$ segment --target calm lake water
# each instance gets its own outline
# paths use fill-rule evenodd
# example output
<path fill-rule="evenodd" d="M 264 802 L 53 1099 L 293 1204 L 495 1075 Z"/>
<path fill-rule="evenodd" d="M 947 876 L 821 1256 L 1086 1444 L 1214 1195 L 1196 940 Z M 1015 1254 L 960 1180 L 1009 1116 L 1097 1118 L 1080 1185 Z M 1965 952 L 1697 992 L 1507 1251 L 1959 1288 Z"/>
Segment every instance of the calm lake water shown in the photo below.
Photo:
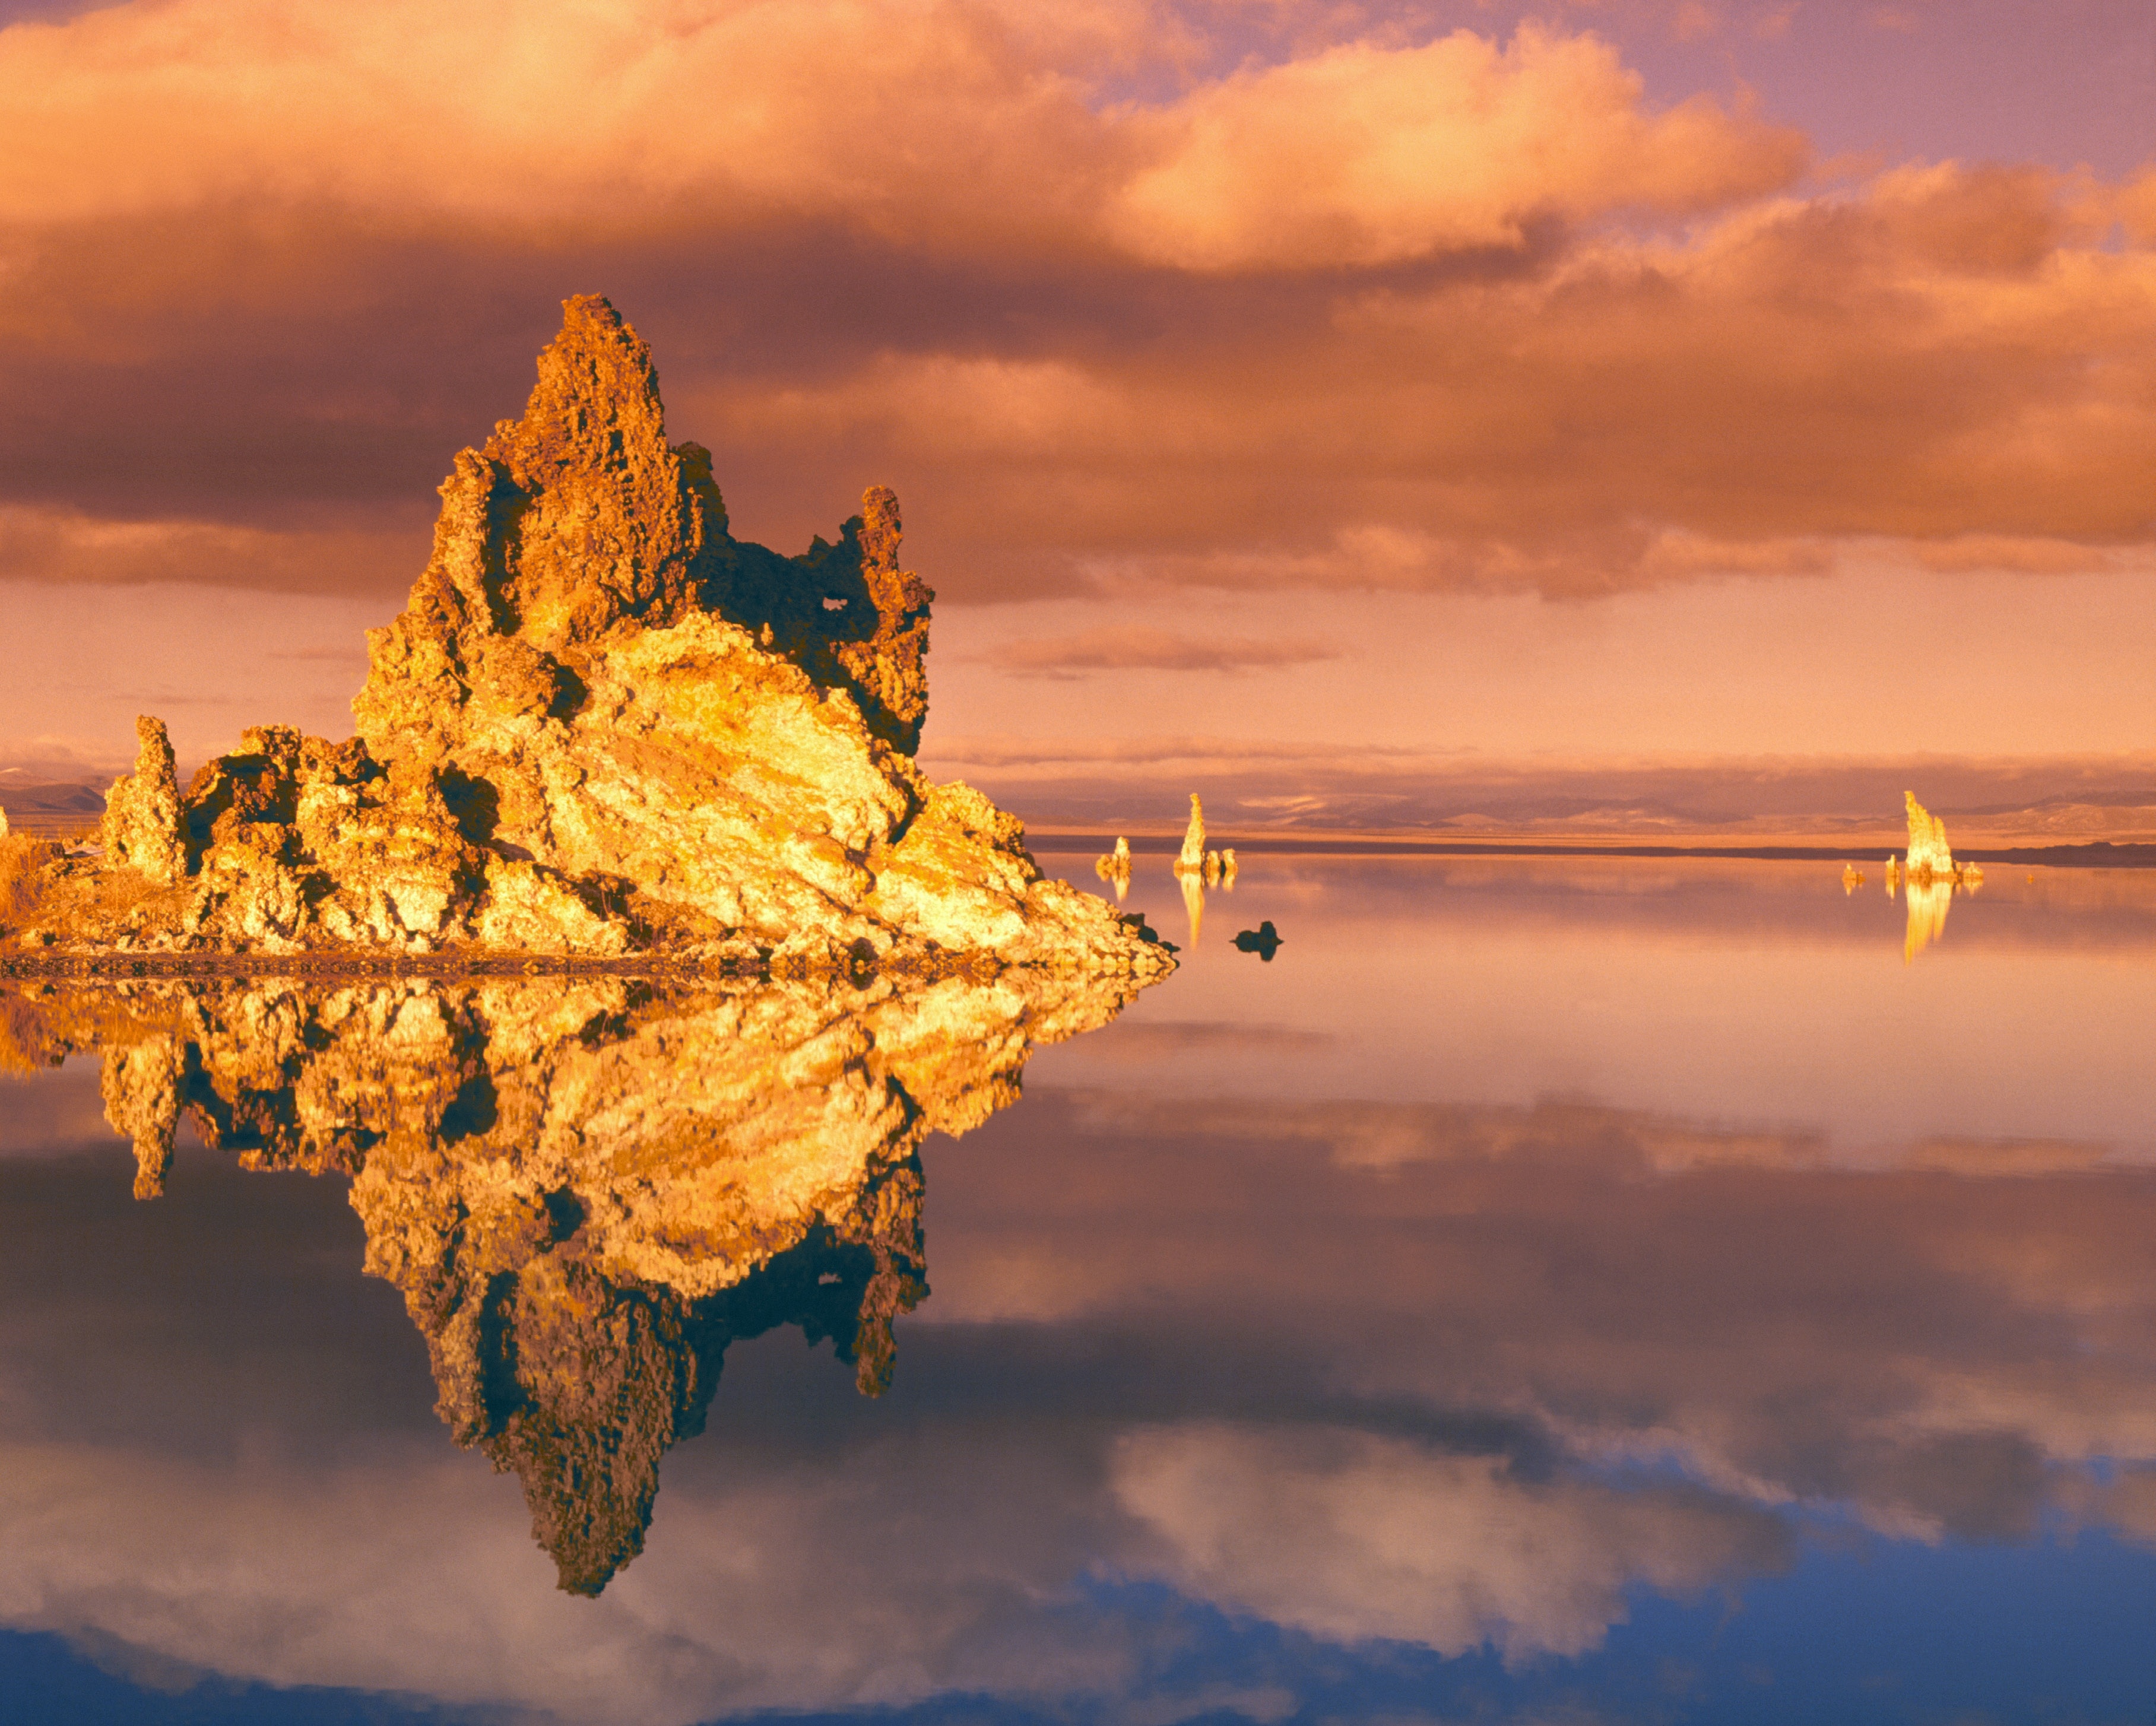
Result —
<path fill-rule="evenodd" d="M 0 1087 L 0 1717 L 11 1720 L 701 1722 L 768 1713 L 912 1721 L 2138 1722 L 2156 1713 L 2156 882 L 2142 872 L 1996 871 L 1977 894 L 1917 909 L 1820 864 L 1254 858 L 1205 904 L 1182 971 L 1101 1027 L 1032 1051 L 1019 1099 L 1005 1087 L 905 1163 L 930 1291 L 905 1312 L 888 1216 L 870 1244 L 819 1234 L 744 1293 L 675 1303 L 624 1343 L 577 1450 L 491 1452 L 436 1405 L 510 1406 L 538 1366 L 478 1326 L 476 1379 L 459 1387 L 354 1203 L 346 1175 L 251 1168 L 183 1122 L 161 1199 L 135 1200 L 136 1156 L 107 1122 L 96 1052 Z M 701 1376 L 655 1440 L 622 1414 L 636 1382 L 694 1357 Z M 440 1132 L 501 1134 L 514 1099 L 470 1067 Z M 1161 858 L 1142 858 L 1128 904 L 1184 942 L 1189 914 Z M 249 1095 L 275 1097 L 342 1031 L 294 1031 Z M 572 1254 L 589 1223 L 567 1199 L 519 1252 Z M 224 1083 L 208 1045 L 172 1057 L 182 1100 Z M 290 1123 L 258 1099 L 222 1128 L 272 1146 Z M 835 1132 L 807 1070 L 819 1098 L 772 1099 L 773 1116 Z M 531 1468 L 553 1493 L 549 1552 L 535 1543 Z M 1270 962 L 1231 945 L 1264 919 L 1285 939 Z M 896 1343 L 885 1394 L 865 1397 L 881 1336 Z M 649 1507 L 608 1471 L 657 1467 Z M 629 1018 L 564 1032 L 603 1053 Z M 1090 858 L 1043 858 L 1050 871 L 1091 881 Z M 616 1493 L 581 1522 L 578 1492 Z"/>

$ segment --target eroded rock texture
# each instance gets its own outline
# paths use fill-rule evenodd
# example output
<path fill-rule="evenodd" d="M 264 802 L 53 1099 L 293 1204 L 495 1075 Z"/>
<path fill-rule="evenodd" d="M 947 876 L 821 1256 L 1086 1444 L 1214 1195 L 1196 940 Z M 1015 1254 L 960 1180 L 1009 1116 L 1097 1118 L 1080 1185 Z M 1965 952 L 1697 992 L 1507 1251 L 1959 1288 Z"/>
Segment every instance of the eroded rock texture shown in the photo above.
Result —
<path fill-rule="evenodd" d="M 1930 813 L 1911 792 L 1904 792 L 1908 835 L 1904 873 L 1910 882 L 1922 883 L 1935 879 L 1952 880 L 1958 875 L 1943 821 Z"/>
<path fill-rule="evenodd" d="M 900 565 L 900 508 L 889 489 L 873 487 L 836 540 L 792 559 L 732 538 L 706 450 L 668 443 L 657 379 L 647 347 L 603 298 L 571 299 L 523 417 L 455 458 L 429 561 L 400 617 L 369 634 L 371 674 L 354 704 L 359 735 L 336 745 L 273 725 L 254 730 L 179 791 L 162 725 L 143 720 L 139 768 L 111 791 L 101 860 L 60 860 L 45 881 L 41 923 L 69 951 L 169 950 L 280 953 L 339 947 L 428 952 L 447 947 L 607 955 L 647 950 L 829 965 L 961 952 L 1004 963 L 1161 976 L 1173 963 L 1092 896 L 1041 878 L 1016 821 L 963 785 L 932 786 L 911 761 L 926 716 L 930 590 Z"/>
<path fill-rule="evenodd" d="M 1014 1099 L 1029 1049 L 1106 1022 L 1137 991 L 1134 981 L 1012 968 L 989 980 L 830 990 L 806 982 L 669 993 L 619 977 L 378 981 L 312 989 L 294 980 L 0 988 L 0 1054 L 24 1067 L 100 1047 L 107 1119 L 134 1143 L 138 1197 L 162 1191 L 179 1119 L 249 1167 L 344 1175 L 367 1232 L 366 1270 L 398 1286 L 430 1353 L 441 1416 L 455 1437 L 521 1477 L 539 1542 L 555 1557 L 562 1588 L 593 1594 L 642 1548 L 665 1449 L 701 1427 L 730 1342 L 786 1324 L 829 1339 L 870 1396 L 891 1382 L 895 1320 L 927 1293 L 918 1146 L 930 1131 L 963 1132 Z"/>
<path fill-rule="evenodd" d="M 1206 855 L 1204 824 L 1201 802 L 1198 793 L 1191 795 L 1191 812 L 1182 848 L 1173 867 L 1177 874 L 1201 874 L 1204 869 Z"/>

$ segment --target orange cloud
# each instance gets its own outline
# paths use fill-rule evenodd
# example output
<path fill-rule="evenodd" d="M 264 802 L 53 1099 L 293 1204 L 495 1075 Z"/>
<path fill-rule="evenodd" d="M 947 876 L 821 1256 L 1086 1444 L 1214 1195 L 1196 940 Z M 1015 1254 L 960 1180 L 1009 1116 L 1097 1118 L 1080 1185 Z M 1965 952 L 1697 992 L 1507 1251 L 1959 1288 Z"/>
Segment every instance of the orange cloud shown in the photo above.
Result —
<path fill-rule="evenodd" d="M 223 586 L 306 593 L 346 593 L 373 590 L 388 602 L 402 597 L 413 567 L 425 559 L 424 534 L 367 525 L 278 530 L 202 520 L 115 520 L 74 510 L 0 504 L 0 568 L 9 580 L 105 586 L 211 580 Z"/>
<path fill-rule="evenodd" d="M 950 599 L 1108 583 L 1520 588 L 1577 595 L 1732 573 L 1807 573 L 1897 540 L 1942 568 L 1995 546 L 2005 566 L 2095 566 L 2156 540 L 2145 464 L 2156 432 L 2156 239 L 2148 188 L 1949 162 L 1804 189 L 1798 135 L 1700 100 L 1657 108 L 1607 43 L 1539 26 L 1498 39 L 1365 32 L 1290 6 L 1260 58 L 1223 67 L 1231 13 L 1107 0 L 1073 10 L 886 0 L 333 8 L 316 0 L 172 0 L 0 31 L 0 383 L 18 410 L 0 430 L 0 502 L 84 515 L 276 525 L 314 511 L 421 509 L 453 450 L 516 407 L 562 294 L 606 288 L 654 343 L 676 433 L 711 443 L 745 530 L 791 547 L 830 525 L 870 479 L 899 485 L 920 557 Z"/>
<path fill-rule="evenodd" d="M 1147 162 L 1113 197 L 1109 231 L 1139 257 L 1195 269 L 1368 266 L 1445 250 L 1520 247 L 1534 219 L 1636 207 L 1697 211 L 1787 185 L 1802 163 L 1802 140 L 1695 102 L 1658 116 L 1640 111 L 1640 84 L 1603 42 L 1523 27 L 1507 49 L 1464 30 L 1417 49 L 1383 49 L 1363 43 L 1219 82 L 1163 110 L 1132 117 Z"/>
<path fill-rule="evenodd" d="M 0 33 L 0 220 L 45 223 L 249 200 L 380 210 L 400 223 L 443 216 L 538 229 L 591 221 L 619 233 L 817 213 L 908 238 L 928 233 L 964 248 L 1022 234 L 1034 245 L 1121 244 L 1142 259 L 1216 266 L 1372 263 L 1448 247 L 1517 244 L 1526 218 L 1634 205 L 1689 211 L 1785 183 L 1802 158 L 1799 137 L 1693 101 L 1661 116 L 1640 111 L 1639 81 L 1601 42 L 1523 28 L 1507 49 L 1464 31 L 1418 48 L 1353 42 L 1147 106 L 1105 101 L 1103 74 L 1133 51 L 1159 61 L 1154 8 L 1102 3 L 1061 21 L 1020 6 L 810 0 L 436 7 L 402 0 L 352 9 L 297 0 L 176 0 L 102 10 L 61 26 Z"/>

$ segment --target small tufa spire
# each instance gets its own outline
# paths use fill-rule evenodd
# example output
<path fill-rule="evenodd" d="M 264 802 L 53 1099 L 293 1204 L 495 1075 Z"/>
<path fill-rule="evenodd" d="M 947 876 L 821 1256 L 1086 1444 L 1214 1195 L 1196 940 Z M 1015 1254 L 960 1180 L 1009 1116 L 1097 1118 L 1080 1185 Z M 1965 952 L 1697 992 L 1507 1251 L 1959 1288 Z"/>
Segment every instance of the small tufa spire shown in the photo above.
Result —
<path fill-rule="evenodd" d="M 163 721 L 145 714 L 137 718 L 138 756 L 135 774 L 120 778 L 107 792 L 107 808 L 102 823 L 104 844 L 109 861 L 131 865 L 149 879 L 164 885 L 178 881 L 187 873 L 187 848 L 173 753 Z"/>
<path fill-rule="evenodd" d="M 1200 875 L 1205 868 L 1205 830 L 1201 802 L 1198 794 L 1193 793 L 1190 797 L 1191 813 L 1182 848 L 1174 867 L 1176 873 Z"/>

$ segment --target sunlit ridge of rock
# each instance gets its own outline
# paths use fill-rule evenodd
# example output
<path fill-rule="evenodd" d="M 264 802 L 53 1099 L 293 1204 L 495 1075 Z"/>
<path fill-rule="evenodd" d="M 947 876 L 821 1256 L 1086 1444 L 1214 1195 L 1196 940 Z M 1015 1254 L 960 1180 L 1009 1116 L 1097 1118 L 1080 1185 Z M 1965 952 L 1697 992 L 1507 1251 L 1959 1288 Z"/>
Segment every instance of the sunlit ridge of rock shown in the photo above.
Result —
<path fill-rule="evenodd" d="M 429 1351 L 442 1418 L 457 1440 L 516 1473 L 563 1589 L 593 1594 L 641 1549 L 666 1448 L 701 1429 L 729 1344 L 785 1324 L 829 1339 L 870 1396 L 892 1381 L 896 1319 L 927 1293 L 918 1147 L 932 1130 L 961 1134 L 1014 1100 L 1030 1049 L 1106 1023 L 1142 986 L 1128 977 L 1011 968 L 991 978 L 831 989 L 806 981 L 664 991 L 619 976 L 349 981 L 326 989 L 293 978 L 0 988 L 0 1032 L 18 1067 L 100 1048 L 106 1119 L 133 1143 L 138 1198 L 164 1190 L 179 1121 L 249 1168 L 343 1174 L 367 1234 L 365 1270 L 398 1286 Z"/>
<path fill-rule="evenodd" d="M 613 955 L 645 951 L 822 969 L 971 955 L 977 962 L 1163 976 L 1173 962 L 1096 897 L 1044 878 L 1025 847 L 1022 824 L 963 784 L 932 785 L 913 763 L 925 718 L 931 590 L 900 564 L 901 512 L 889 489 L 872 486 L 835 540 L 791 559 L 732 537 L 706 449 L 668 443 L 656 373 L 646 346 L 604 298 L 571 298 L 522 417 L 454 458 L 429 557 L 402 615 L 369 634 L 370 674 L 354 704 L 358 735 L 336 744 L 275 724 L 253 728 L 181 790 L 162 723 L 141 720 L 138 766 L 109 794 L 102 858 L 56 858 L 44 872 L 38 920 L 68 951 L 292 952 L 477 950 Z"/>

